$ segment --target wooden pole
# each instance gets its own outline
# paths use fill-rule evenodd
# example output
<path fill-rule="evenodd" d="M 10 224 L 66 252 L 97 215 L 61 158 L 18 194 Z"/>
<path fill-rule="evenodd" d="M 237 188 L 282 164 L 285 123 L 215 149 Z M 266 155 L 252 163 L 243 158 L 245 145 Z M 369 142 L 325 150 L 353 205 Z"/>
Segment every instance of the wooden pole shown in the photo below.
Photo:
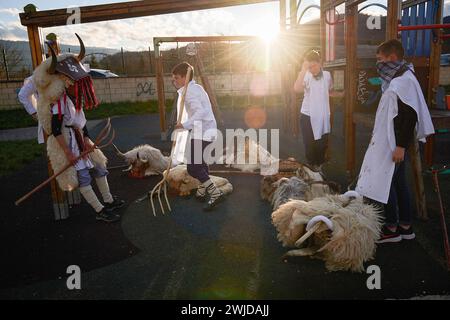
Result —
<path fill-rule="evenodd" d="M 346 163 L 346 167 L 350 180 L 353 178 L 355 169 L 355 125 L 353 121 L 353 116 L 354 108 L 356 104 L 357 80 L 357 19 L 358 17 L 357 6 L 352 6 L 350 7 L 346 7 L 346 16 L 345 21 L 346 25 L 345 32 L 346 59 L 345 80 L 345 137 Z"/>
<path fill-rule="evenodd" d="M 289 20 L 290 28 L 291 30 L 296 28 L 297 26 L 297 0 L 290 0 L 290 15 Z"/>
<path fill-rule="evenodd" d="M 387 24 L 386 29 L 386 39 L 388 40 L 393 39 L 397 39 L 399 15 L 399 1 L 397 0 L 388 0 L 387 20 L 386 23 Z"/>
<path fill-rule="evenodd" d="M 50 184 L 53 204 L 54 215 L 56 220 L 66 219 L 69 215 L 68 210 L 68 204 L 66 200 L 65 193 L 59 187 L 56 181 L 52 180 Z M 43 61 L 44 54 L 39 32 L 39 27 L 32 25 L 27 26 L 27 31 L 29 39 L 30 51 L 31 51 L 33 70 Z M 51 164 L 47 157 L 47 163 L 48 173 L 50 177 L 54 174 Z M 44 130 L 44 138 L 46 143 L 47 139 L 47 135 Z"/>
<path fill-rule="evenodd" d="M 207 93 L 209 97 L 216 120 L 219 125 L 223 127 L 224 125 L 222 117 L 220 110 L 215 93 L 212 88 L 211 86 L 208 78 L 204 72 L 204 68 L 202 60 L 200 56 L 200 50 L 198 50 L 196 55 L 195 56 L 195 61 L 197 66 L 197 70 L 200 77 L 205 90 Z"/>
<path fill-rule="evenodd" d="M 159 49 L 159 42 L 155 41 L 154 42 L 155 61 L 156 71 L 157 88 L 158 98 L 158 106 L 159 110 L 160 120 L 161 140 L 167 140 L 167 135 L 166 118 L 165 120 L 166 114 L 165 100 L 164 83 L 164 79 L 162 59 Z"/>
<path fill-rule="evenodd" d="M 280 24 L 280 29 L 282 32 L 286 30 L 286 0 L 280 0 L 279 2 L 279 6 Z"/>

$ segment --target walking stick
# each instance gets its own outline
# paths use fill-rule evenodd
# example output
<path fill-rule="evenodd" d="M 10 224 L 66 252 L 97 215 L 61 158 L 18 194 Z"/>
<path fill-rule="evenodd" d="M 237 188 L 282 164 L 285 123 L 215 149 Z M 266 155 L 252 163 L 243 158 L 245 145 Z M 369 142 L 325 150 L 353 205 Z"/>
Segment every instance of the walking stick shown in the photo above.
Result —
<path fill-rule="evenodd" d="M 167 178 L 170 169 L 172 165 L 172 160 L 177 138 L 178 131 L 175 131 L 174 139 L 173 139 L 170 156 L 166 170 L 164 171 L 162 180 L 157 184 L 155 186 L 149 194 L 149 197 L 153 213 L 156 218 L 156 212 L 153 199 L 155 192 L 157 192 L 158 200 L 163 214 L 165 214 L 164 206 L 161 200 L 161 190 L 163 187 L 164 198 L 169 211 L 170 213 L 171 209 L 170 204 L 168 200 L 167 193 Z M 182 94 L 180 102 L 180 111 L 178 115 L 177 124 L 181 123 L 182 117 L 183 116 L 185 99 L 186 94 L 188 85 L 190 81 L 190 76 L 192 72 L 191 68 L 188 66 L 185 83 Z"/>
<path fill-rule="evenodd" d="M 110 118 L 108 118 L 106 126 L 102 129 L 94 143 L 93 147 L 81 153 L 74 161 L 77 161 L 85 156 L 91 152 L 96 148 L 101 149 L 111 144 L 115 136 L 115 132 L 113 128 L 113 130 L 110 138 L 104 145 L 99 145 L 109 136 L 111 128 Z M 55 173 L 28 193 L 16 201 L 15 204 L 17 206 L 28 198 L 35 193 L 40 190 L 61 174 L 66 170 L 74 164 L 69 163 L 68 164 L 56 173 Z"/>
<path fill-rule="evenodd" d="M 438 197 L 439 206 L 440 212 L 440 217 L 443 236 L 444 248 L 447 266 L 447 269 L 450 270 L 450 245 L 447 231 L 444 208 L 439 185 L 438 174 L 448 169 L 446 165 L 441 168 L 437 169 L 432 167 L 431 170 L 435 191 Z"/>

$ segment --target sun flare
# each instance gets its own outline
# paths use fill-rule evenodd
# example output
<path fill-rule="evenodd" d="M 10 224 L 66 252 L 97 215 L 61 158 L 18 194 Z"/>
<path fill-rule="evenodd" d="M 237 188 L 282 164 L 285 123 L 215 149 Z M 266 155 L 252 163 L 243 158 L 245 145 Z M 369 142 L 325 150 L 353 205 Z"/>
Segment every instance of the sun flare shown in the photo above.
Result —
<path fill-rule="evenodd" d="M 258 36 L 260 38 L 267 44 L 271 43 L 277 38 L 279 31 L 279 22 L 276 16 L 264 16 L 250 22 L 245 28 L 246 34 Z"/>

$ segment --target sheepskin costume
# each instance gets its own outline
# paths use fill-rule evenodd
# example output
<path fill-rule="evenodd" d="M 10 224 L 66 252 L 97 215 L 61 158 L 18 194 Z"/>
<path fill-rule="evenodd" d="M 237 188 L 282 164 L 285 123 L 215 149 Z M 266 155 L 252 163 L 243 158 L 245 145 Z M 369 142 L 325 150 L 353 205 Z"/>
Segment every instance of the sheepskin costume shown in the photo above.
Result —
<path fill-rule="evenodd" d="M 284 203 L 289 198 L 309 201 L 317 197 L 322 197 L 327 195 L 340 193 L 340 186 L 336 183 L 332 181 L 324 181 L 324 175 L 320 172 L 315 171 L 306 165 L 296 162 L 295 159 L 290 158 L 279 162 L 284 165 L 280 168 L 280 172 L 275 175 L 270 176 L 266 176 L 261 180 L 260 187 L 260 194 L 262 199 L 271 202 L 272 205 Z M 306 190 L 304 184 L 308 185 Z M 284 171 L 289 169 L 294 171 Z M 273 208 L 276 210 L 278 206 Z"/>
<path fill-rule="evenodd" d="M 170 189 L 175 191 L 181 196 L 186 196 L 190 194 L 192 190 L 196 190 L 200 184 L 200 181 L 194 178 L 188 174 L 186 165 L 178 165 L 170 170 L 167 179 Z M 216 186 L 219 189 L 226 195 L 231 193 L 234 190 L 231 184 L 226 178 L 210 175 L 210 178 Z"/>
<path fill-rule="evenodd" d="M 282 205 L 272 213 L 272 221 L 278 232 L 278 240 L 286 247 L 303 247 L 299 249 L 288 251 L 286 256 L 309 256 L 325 260 L 326 267 L 329 271 L 348 270 L 354 272 L 360 272 L 364 270 L 363 263 L 373 258 L 376 250 L 375 241 L 379 239 L 382 223 L 382 218 L 379 210 L 376 206 L 363 203 L 363 198 L 352 191 L 343 195 L 316 198 L 308 202 L 300 200 L 292 200 Z"/>
<path fill-rule="evenodd" d="M 49 72 L 53 65 L 52 62 L 54 58 L 59 63 L 68 58 L 73 58 L 78 61 L 80 57 L 73 54 L 63 54 L 56 57 L 53 52 L 52 58 L 43 61 L 34 71 L 32 76 L 38 93 L 37 106 L 37 112 L 39 121 L 48 136 L 47 141 L 47 152 L 52 168 L 56 172 L 65 167 L 68 163 L 67 159 L 63 150 L 58 143 L 56 139 L 52 134 L 51 118 L 52 120 L 51 105 L 57 103 L 65 93 L 65 76 L 57 72 L 51 73 Z M 61 189 L 65 191 L 69 191 L 79 186 L 78 183 L 77 173 L 73 165 L 56 178 Z M 90 160 L 100 167 L 106 168 L 107 159 L 99 149 L 97 149 L 89 154 Z M 69 143 L 70 135 L 69 129 L 63 126 L 62 133 L 67 143 Z M 79 38 L 83 53 L 84 49 L 81 39 L 77 36 Z M 79 91 L 80 96 L 84 91 Z"/>
<path fill-rule="evenodd" d="M 234 147 L 234 140 L 232 145 L 228 145 L 225 150 L 225 155 L 223 155 L 218 158 L 218 162 L 226 164 L 226 166 L 237 169 L 243 172 L 253 172 L 259 169 L 261 175 L 274 175 L 278 170 L 280 160 L 275 157 L 256 141 L 247 136 L 241 135 L 236 135 L 237 144 Z"/>
<path fill-rule="evenodd" d="M 169 161 L 169 157 L 163 155 L 161 151 L 147 144 L 135 147 L 131 150 L 123 154 L 115 145 L 113 145 L 116 150 L 117 154 L 126 161 L 129 166 L 125 171 L 130 171 L 130 176 L 136 178 L 142 178 L 147 176 L 158 175 L 163 173 L 167 168 Z"/>

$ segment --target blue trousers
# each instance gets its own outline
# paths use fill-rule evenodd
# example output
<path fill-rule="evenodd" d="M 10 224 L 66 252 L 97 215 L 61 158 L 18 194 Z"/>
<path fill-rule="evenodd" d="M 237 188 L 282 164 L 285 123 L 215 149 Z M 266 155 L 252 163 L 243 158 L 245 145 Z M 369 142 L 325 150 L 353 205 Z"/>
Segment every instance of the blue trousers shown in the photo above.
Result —
<path fill-rule="evenodd" d="M 84 187 L 90 185 L 92 180 L 89 169 L 86 168 L 81 170 L 77 171 L 77 174 L 79 182 L 79 187 Z M 95 167 L 91 169 L 91 170 L 95 178 L 99 178 L 107 175 L 109 173 L 106 169 L 98 167 Z"/>
<path fill-rule="evenodd" d="M 203 140 L 191 139 L 190 144 L 190 155 L 189 162 L 187 165 L 187 172 L 193 177 L 197 179 L 202 183 L 203 183 L 210 179 L 209 176 L 209 171 L 208 166 L 203 157 L 203 153 L 205 149 L 211 142 Z"/>

